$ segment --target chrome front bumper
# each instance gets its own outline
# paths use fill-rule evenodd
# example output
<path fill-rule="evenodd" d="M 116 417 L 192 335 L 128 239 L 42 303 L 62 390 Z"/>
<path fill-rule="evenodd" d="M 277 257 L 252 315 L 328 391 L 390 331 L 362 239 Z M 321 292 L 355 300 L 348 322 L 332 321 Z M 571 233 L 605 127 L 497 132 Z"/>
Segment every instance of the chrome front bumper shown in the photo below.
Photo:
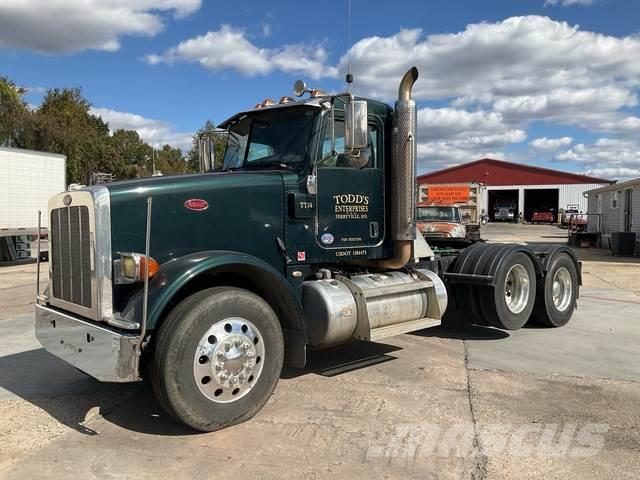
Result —
<path fill-rule="evenodd" d="M 139 357 L 136 347 L 139 341 L 139 336 L 128 334 L 122 334 L 94 324 L 79 318 L 36 303 L 36 319 L 35 330 L 37 339 L 47 351 L 100 381 L 111 382 L 132 382 L 140 380 L 139 373 Z"/>

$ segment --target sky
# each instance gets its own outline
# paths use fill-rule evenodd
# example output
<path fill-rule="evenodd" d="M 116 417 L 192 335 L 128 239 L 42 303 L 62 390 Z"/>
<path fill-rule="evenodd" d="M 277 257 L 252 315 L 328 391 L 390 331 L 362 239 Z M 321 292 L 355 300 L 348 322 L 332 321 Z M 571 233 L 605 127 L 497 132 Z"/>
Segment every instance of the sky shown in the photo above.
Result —
<path fill-rule="evenodd" d="M 351 22 L 348 15 L 348 0 L 326 0 L 319 5 L 290 0 L 225 2 L 205 0 L 0 0 L 0 74 L 28 88 L 27 101 L 37 106 L 48 88 L 80 86 L 95 113 L 109 123 L 111 129 L 135 128 L 145 140 L 157 146 L 167 143 L 187 150 L 191 145 L 191 134 L 210 119 L 216 123 L 267 98 L 291 95 L 294 80 L 302 78 L 312 87 L 336 93 L 345 89 L 344 77 L 349 63 L 354 77 L 352 92 L 393 104 L 401 76 L 410 66 L 418 66 L 420 76 L 413 90 L 418 107 L 418 168 L 421 173 L 487 157 L 582 173 L 612 180 L 640 177 L 640 2 L 633 0 L 414 0 L 379 1 L 351 0 Z"/>

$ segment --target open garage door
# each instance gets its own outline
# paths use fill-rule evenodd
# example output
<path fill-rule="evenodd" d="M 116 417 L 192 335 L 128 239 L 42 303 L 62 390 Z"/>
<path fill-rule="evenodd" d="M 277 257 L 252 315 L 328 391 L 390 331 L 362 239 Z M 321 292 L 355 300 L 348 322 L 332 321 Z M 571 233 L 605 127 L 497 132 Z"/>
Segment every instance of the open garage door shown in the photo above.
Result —
<path fill-rule="evenodd" d="M 488 213 L 490 221 L 503 221 L 512 222 L 518 218 L 518 190 L 488 190 Z"/>
<path fill-rule="evenodd" d="M 559 202 L 559 189 L 555 188 L 550 189 L 524 189 L 524 217 L 527 222 L 532 222 L 533 212 L 553 212 L 554 223 L 557 219 Z"/>

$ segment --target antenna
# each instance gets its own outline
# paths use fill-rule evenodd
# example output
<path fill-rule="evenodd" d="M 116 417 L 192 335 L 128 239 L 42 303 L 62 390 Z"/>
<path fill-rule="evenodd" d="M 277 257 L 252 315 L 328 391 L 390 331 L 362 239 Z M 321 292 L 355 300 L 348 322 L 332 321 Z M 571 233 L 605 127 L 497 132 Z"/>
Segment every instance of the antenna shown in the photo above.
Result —
<path fill-rule="evenodd" d="M 351 0 L 347 0 L 348 32 L 348 41 L 347 60 L 347 64 L 348 68 L 347 72 L 346 77 L 347 88 L 350 93 L 351 91 L 351 85 L 353 81 L 353 76 L 351 72 L 351 28 Z"/>

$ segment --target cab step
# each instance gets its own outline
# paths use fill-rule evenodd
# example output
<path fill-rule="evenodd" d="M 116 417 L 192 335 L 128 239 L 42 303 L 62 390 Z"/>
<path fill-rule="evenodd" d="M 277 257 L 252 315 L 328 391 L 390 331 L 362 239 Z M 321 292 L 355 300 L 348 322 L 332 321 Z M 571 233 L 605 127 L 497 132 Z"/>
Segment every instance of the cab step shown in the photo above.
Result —
<path fill-rule="evenodd" d="M 397 335 L 411 332 L 427 328 L 441 325 L 441 320 L 426 317 L 417 320 L 385 326 L 373 329 L 370 330 L 369 341 L 377 341 L 381 339 Z"/>

